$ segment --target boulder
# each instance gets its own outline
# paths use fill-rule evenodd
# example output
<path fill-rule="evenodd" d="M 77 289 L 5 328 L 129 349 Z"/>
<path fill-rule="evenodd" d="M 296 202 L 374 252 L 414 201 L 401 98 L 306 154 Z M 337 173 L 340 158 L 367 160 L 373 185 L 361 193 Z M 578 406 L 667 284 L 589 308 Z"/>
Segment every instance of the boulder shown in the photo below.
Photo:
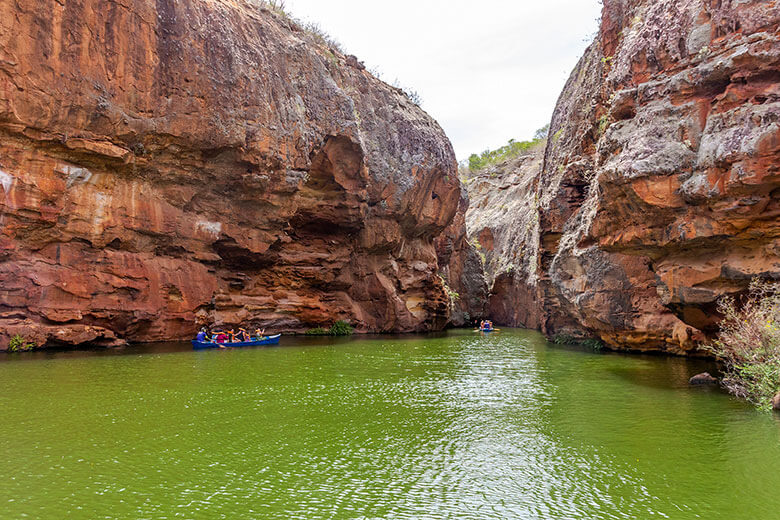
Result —
<path fill-rule="evenodd" d="M 719 380 L 707 372 L 706 372 L 695 375 L 689 379 L 689 385 L 716 385 Z"/>

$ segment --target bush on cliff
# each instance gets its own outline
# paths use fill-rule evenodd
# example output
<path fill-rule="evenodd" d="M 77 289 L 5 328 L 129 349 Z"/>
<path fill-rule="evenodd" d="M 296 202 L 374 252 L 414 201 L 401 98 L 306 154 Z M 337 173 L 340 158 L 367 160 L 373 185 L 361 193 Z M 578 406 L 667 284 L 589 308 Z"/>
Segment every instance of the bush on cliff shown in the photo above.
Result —
<path fill-rule="evenodd" d="M 329 330 L 321 327 L 317 327 L 307 330 L 304 334 L 308 336 L 324 336 L 329 335 Z"/>
<path fill-rule="evenodd" d="M 517 156 L 546 141 L 547 135 L 549 131 L 549 125 L 541 128 L 536 131 L 533 139 L 529 141 L 516 141 L 512 139 L 505 145 L 495 150 L 486 150 L 479 154 L 472 154 L 468 160 L 468 168 L 471 172 L 475 172 L 503 161 Z"/>
<path fill-rule="evenodd" d="M 32 350 L 35 346 L 35 344 L 27 342 L 18 334 L 17 334 L 11 338 L 8 349 L 9 352 L 19 352 Z"/>
<path fill-rule="evenodd" d="M 335 336 L 348 336 L 352 334 L 354 329 L 345 321 L 336 321 L 331 327 L 329 331 L 330 335 Z"/>
<path fill-rule="evenodd" d="M 336 322 L 328 329 L 318 327 L 307 330 L 304 334 L 308 336 L 348 336 L 352 334 L 354 329 L 346 322 L 341 320 Z"/>
<path fill-rule="evenodd" d="M 748 295 L 742 300 L 741 305 L 732 297 L 724 297 L 719 303 L 719 310 L 723 317 L 717 339 L 704 348 L 716 355 L 724 363 L 724 374 L 723 383 L 730 392 L 751 402 L 762 408 L 770 409 L 772 397 L 780 391 L 780 284 L 755 280 L 751 283 Z"/>
<path fill-rule="evenodd" d="M 594 352 L 601 352 L 606 347 L 600 339 L 594 338 L 579 339 L 575 337 L 565 334 L 556 334 L 551 341 L 557 345 L 579 345 Z"/>

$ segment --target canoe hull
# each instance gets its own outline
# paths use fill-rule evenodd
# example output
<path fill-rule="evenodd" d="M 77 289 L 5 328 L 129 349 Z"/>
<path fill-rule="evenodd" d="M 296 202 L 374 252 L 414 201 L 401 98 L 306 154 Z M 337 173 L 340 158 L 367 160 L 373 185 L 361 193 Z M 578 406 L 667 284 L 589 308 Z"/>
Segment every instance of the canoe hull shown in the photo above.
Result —
<path fill-rule="evenodd" d="M 229 342 L 220 344 L 209 342 L 202 342 L 195 340 L 191 341 L 194 350 L 199 350 L 216 349 L 222 346 L 230 348 L 250 347 L 268 345 L 278 345 L 281 334 L 267 337 L 261 340 L 242 342 L 237 342 L 231 343 Z"/>

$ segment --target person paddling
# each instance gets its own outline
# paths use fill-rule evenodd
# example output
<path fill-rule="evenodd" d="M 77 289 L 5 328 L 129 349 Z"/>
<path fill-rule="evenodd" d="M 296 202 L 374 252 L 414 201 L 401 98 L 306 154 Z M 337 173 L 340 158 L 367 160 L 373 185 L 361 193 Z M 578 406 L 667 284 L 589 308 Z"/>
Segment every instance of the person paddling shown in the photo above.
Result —
<path fill-rule="evenodd" d="M 196 340 L 200 342 L 207 342 L 208 339 L 207 334 L 206 328 L 201 328 L 196 337 Z"/>

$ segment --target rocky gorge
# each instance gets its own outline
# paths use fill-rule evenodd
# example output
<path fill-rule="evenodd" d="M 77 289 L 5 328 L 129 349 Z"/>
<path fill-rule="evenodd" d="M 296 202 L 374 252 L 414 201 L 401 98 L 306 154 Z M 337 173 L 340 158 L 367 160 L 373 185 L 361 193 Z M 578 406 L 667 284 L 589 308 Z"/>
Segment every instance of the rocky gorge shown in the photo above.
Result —
<path fill-rule="evenodd" d="M 456 307 L 447 291 L 474 294 L 459 279 L 469 256 L 464 224 L 465 200 L 458 180 L 453 149 L 441 128 L 400 90 L 375 79 L 354 56 L 346 56 L 281 13 L 249 0 L 162 0 L 47 2 L 3 2 L 0 6 L 0 242 L 0 349 L 17 333 L 37 346 L 114 345 L 129 341 L 175 340 L 190 337 L 198 323 L 273 327 L 280 331 L 299 331 L 344 318 L 361 332 L 438 330 L 464 319 L 466 297 Z M 451 270 L 457 276 L 448 285 L 444 275 Z"/>
<path fill-rule="evenodd" d="M 694 353 L 698 343 L 716 331 L 719 316 L 715 305 L 721 296 L 744 294 L 753 276 L 780 281 L 780 5 L 773 0 L 605 0 L 600 31 L 572 74 L 557 104 L 545 145 L 481 172 L 468 180 L 471 208 L 467 216 L 469 234 L 483 247 L 490 292 L 489 311 L 502 324 L 542 329 L 548 336 L 592 337 L 615 349 L 654 350 L 680 354 Z"/>
<path fill-rule="evenodd" d="M 744 293 L 753 277 L 780 281 L 780 6 L 775 0 L 604 0 L 600 30 L 568 80 L 554 111 L 547 140 L 515 157 L 472 174 L 461 184 L 452 145 L 440 126 L 402 91 L 375 78 L 356 57 L 348 55 L 279 11 L 255 0 L 100 0 L 23 2 L 16 0 L 0 4 L 0 272 L 0 350 L 17 334 L 38 346 L 112 345 L 188 338 L 199 323 L 232 327 L 243 323 L 292 333 L 346 319 L 360 332 L 436 331 L 486 315 L 501 325 L 539 329 L 549 337 L 593 338 L 614 349 L 690 354 L 717 329 L 719 298 Z"/>

